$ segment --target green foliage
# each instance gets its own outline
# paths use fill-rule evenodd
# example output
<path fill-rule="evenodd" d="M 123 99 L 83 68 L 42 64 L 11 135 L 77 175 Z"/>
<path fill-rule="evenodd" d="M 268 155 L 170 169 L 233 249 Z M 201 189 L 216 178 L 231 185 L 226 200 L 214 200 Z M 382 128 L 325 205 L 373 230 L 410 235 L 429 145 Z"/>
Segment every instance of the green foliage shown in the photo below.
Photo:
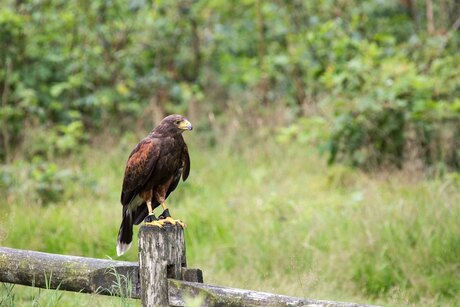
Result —
<path fill-rule="evenodd" d="M 207 283 L 313 298 L 396 306 L 449 306 L 458 301 L 460 293 L 458 270 L 460 227 L 457 219 L 460 212 L 460 180 L 455 174 L 425 180 L 412 178 L 405 173 L 398 172 L 371 175 L 343 165 L 328 166 L 311 150 L 306 154 L 302 147 L 282 147 L 270 141 L 241 150 L 201 147 L 201 141 L 191 136 L 188 140 L 193 167 L 189 180 L 183 182 L 168 200 L 172 216 L 186 221 L 187 263 L 203 270 Z M 67 193 L 73 196 L 63 200 L 61 206 L 39 206 L 19 192 L 5 205 L 0 218 L 0 244 L 11 247 L 100 258 L 115 257 L 116 236 L 121 216 L 119 193 L 126 151 L 122 145 L 111 150 L 96 149 L 86 152 L 87 162 L 80 171 L 100 183 L 100 193 L 94 193 L 92 187 L 73 182 L 66 185 Z M 65 293 L 60 301 L 63 305 L 74 300 L 84 305 L 95 297 Z M 134 235 L 133 248 L 119 260 L 137 261 L 137 236 Z M 102 297 L 97 299 L 101 306 L 134 304 L 133 300 L 117 299 L 109 304 Z M 30 299 L 29 291 L 15 287 L 14 292 L 17 301 Z M 111 290 L 126 293 L 128 281 L 119 279 Z M 79 160 L 67 160 L 62 163 L 73 169 L 79 164 Z M 49 297 L 42 291 L 42 300 Z"/>
<path fill-rule="evenodd" d="M 459 40 L 456 33 L 449 32 L 443 36 L 426 36 L 423 32 L 415 33 L 411 28 L 412 22 L 407 15 L 389 2 L 383 7 L 372 6 L 368 1 L 343 14 L 351 19 L 337 18 L 321 23 L 313 24 L 312 30 L 304 33 L 309 45 L 299 46 L 310 60 L 303 61 L 304 71 L 313 73 L 306 83 L 309 89 L 321 95 L 318 104 L 328 121 L 332 123 L 330 131 L 322 140 L 321 147 L 329 152 L 329 162 L 344 160 L 356 166 L 369 167 L 391 164 L 400 167 L 408 160 L 418 159 L 428 166 L 443 163 L 452 169 L 458 169 L 460 160 L 459 145 L 460 113 L 458 107 L 459 75 L 454 68 L 460 64 L 460 58 L 456 52 Z M 310 135 L 310 125 L 299 131 L 299 135 Z"/>
<path fill-rule="evenodd" d="M 1 283 L 1 288 L 0 305 L 3 306 L 13 307 L 14 305 L 15 298 L 14 289 L 15 285 L 11 284 L 3 283 Z"/>
<path fill-rule="evenodd" d="M 97 292 L 107 291 L 112 296 L 116 296 L 120 298 L 119 302 L 119 306 L 132 306 L 130 298 L 132 294 L 132 289 L 133 287 L 132 282 L 129 276 L 120 275 L 115 268 L 116 267 L 112 267 L 107 269 L 107 273 L 113 276 L 114 280 L 112 285 L 110 289 L 97 289 L 96 293 Z"/>
<path fill-rule="evenodd" d="M 11 165 L 4 165 L 0 166 L 0 191 L 5 198 L 5 202 L 11 202 L 20 201 L 19 195 L 24 194 L 28 201 L 44 205 L 65 201 L 74 197 L 78 197 L 79 190 L 69 190 L 68 187 L 74 185 L 80 186 L 83 189 L 90 189 L 93 193 L 97 193 L 98 185 L 93 179 L 89 178 L 87 173 L 81 171 L 78 167 L 73 169 L 67 168 L 61 165 L 38 158 L 35 158 L 28 162 L 21 161 Z"/>
<path fill-rule="evenodd" d="M 210 282 L 319 298 L 395 304 L 445 305 L 458 300 L 459 227 L 455 219 L 459 214 L 458 175 L 445 172 L 460 169 L 460 65 L 458 21 L 460 8 L 455 0 L 433 1 L 433 21 L 426 1 L 416 0 L 414 8 L 406 7 L 408 1 L 332 0 L 311 1 L 211 0 L 189 1 L 164 0 L 160 1 L 9 1 L 2 1 L 0 15 L 0 160 L 0 193 L 3 197 L 0 230 L 0 241 L 15 247 L 100 257 L 113 253 L 120 212 L 106 208 L 108 203 L 117 204 L 123 169 L 120 163 L 141 135 L 165 113 L 184 113 L 190 117 L 202 142 L 195 141 L 192 177 L 173 195 L 172 206 L 192 226 L 186 231 L 190 261 L 205 270 Z M 408 161 L 433 170 L 432 181 L 413 182 L 397 171 L 383 180 L 350 168 L 403 167 Z M 347 165 L 325 165 L 315 156 L 315 148 L 328 156 L 330 162 L 345 161 Z M 0 299 L 30 302 L 30 297 L 18 297 L 6 289 Z M 72 305 L 75 296 L 66 294 L 59 303 Z M 274 131 L 277 144 L 260 145 L 261 140 L 272 139 Z M 134 249 L 125 257 L 136 260 Z"/>
<path fill-rule="evenodd" d="M 40 163 L 33 165 L 30 175 L 32 180 L 37 183 L 35 188 L 37 195 L 41 201 L 45 203 L 54 202 L 60 201 L 65 193 L 65 186 L 68 186 L 72 180 L 71 174 L 68 169 L 60 170 L 56 164 L 52 163 Z"/>
<path fill-rule="evenodd" d="M 355 165 L 380 165 L 387 163 L 399 166 L 410 157 L 407 152 L 416 151 L 420 159 L 427 165 L 440 161 L 455 169 L 459 168 L 458 137 L 460 114 L 458 107 L 458 89 L 450 83 L 460 84 L 459 76 L 444 66 L 459 65 L 460 58 L 449 55 L 438 59 L 430 67 L 418 66 L 416 59 L 407 57 L 404 51 L 400 53 L 385 54 L 385 48 L 398 49 L 394 44 L 379 46 L 378 42 L 370 42 L 363 40 L 359 45 L 356 53 L 343 70 L 339 68 L 331 68 L 324 76 L 325 84 L 337 93 L 328 99 L 340 101 L 335 108 L 335 123 L 331 132 L 330 144 L 331 162 L 341 157 L 347 158 Z M 426 48 L 418 42 L 408 46 L 412 49 Z"/>
<path fill-rule="evenodd" d="M 428 166 L 443 163 L 453 169 L 459 169 L 459 75 L 456 70 L 460 62 L 457 51 L 460 38 L 454 28 L 460 10 L 455 1 L 449 0 L 433 6 L 436 17 L 433 24 L 426 17 L 430 14 L 424 2 L 414 7 L 405 7 L 407 1 L 317 1 L 313 3 L 298 0 L 269 2 L 257 0 L 240 1 L 236 6 L 220 0 L 186 1 L 134 2 L 97 0 L 90 3 L 74 1 L 35 2 L 31 1 L 7 1 L 0 15 L 0 84 L 1 98 L 0 111 L 1 135 L 0 159 L 9 162 L 24 143 L 31 154 L 51 158 L 64 155 L 86 143 L 89 134 L 101 129 L 120 132 L 136 123 L 137 128 L 152 117 L 159 119 L 165 113 L 210 114 L 224 124 L 231 121 L 229 113 L 236 109 L 238 117 L 263 118 L 266 107 L 282 106 L 289 117 L 323 116 L 333 127 L 321 146 L 328 149 L 330 162 L 345 160 L 356 166 L 395 165 L 399 167 L 414 155 Z M 203 130 L 211 130 L 210 143 L 216 142 L 213 134 L 221 134 L 220 127 L 199 118 Z M 51 135 L 30 143 L 32 131 L 41 128 L 44 135 Z"/>

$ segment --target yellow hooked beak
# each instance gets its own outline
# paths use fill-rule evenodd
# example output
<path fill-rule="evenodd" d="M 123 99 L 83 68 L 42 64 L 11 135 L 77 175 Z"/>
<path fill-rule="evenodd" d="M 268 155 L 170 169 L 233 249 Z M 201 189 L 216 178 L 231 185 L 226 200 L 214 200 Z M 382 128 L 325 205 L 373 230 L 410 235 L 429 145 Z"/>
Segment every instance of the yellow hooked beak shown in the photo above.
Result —
<path fill-rule="evenodd" d="M 185 120 L 185 119 L 181 121 L 178 127 L 183 130 L 192 130 L 193 128 L 192 124 L 187 120 Z"/>

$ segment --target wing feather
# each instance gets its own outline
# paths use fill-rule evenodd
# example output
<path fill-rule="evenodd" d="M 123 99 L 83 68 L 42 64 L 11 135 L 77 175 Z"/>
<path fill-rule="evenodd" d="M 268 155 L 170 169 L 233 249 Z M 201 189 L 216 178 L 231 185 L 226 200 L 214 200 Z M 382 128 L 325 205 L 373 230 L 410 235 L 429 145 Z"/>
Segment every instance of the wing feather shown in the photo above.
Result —
<path fill-rule="evenodd" d="M 122 188 L 121 199 L 121 203 L 125 205 L 129 204 L 132 199 L 140 192 L 142 188 L 147 182 L 154 171 L 160 155 L 159 139 L 153 138 L 145 138 L 134 148 L 129 157 L 126 165 Z"/>
<path fill-rule="evenodd" d="M 182 158 L 183 169 L 182 176 L 184 182 L 188 177 L 190 172 L 190 159 L 187 146 L 184 142 L 184 144 L 183 153 Z"/>
<path fill-rule="evenodd" d="M 181 166 L 180 168 L 176 170 L 175 174 L 166 194 L 166 198 L 168 197 L 170 193 L 174 191 L 178 185 L 180 181 L 181 175 L 184 181 L 187 179 L 190 171 L 190 160 L 187 147 L 184 141 L 183 145 L 183 149 L 181 159 Z"/>

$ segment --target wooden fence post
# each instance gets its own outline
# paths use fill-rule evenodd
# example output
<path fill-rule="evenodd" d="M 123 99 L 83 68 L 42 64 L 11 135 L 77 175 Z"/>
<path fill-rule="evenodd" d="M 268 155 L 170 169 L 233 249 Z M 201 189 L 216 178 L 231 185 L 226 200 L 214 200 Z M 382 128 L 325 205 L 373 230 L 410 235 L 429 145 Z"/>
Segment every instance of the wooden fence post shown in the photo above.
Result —
<path fill-rule="evenodd" d="M 139 264 L 142 306 L 146 307 L 157 306 L 169 306 L 168 287 L 168 278 L 176 279 L 178 280 L 182 279 L 182 267 L 186 267 L 185 250 L 185 244 L 183 230 L 179 225 L 172 226 L 166 225 L 162 228 L 147 226 L 141 226 L 139 233 Z"/>
<path fill-rule="evenodd" d="M 183 267 L 185 260 L 184 238 L 182 229 L 177 227 L 170 227 L 163 229 L 142 226 L 140 233 L 140 243 L 143 247 L 140 251 L 140 269 L 137 263 L 52 254 L 32 251 L 0 247 L 0 282 L 19 284 L 42 288 L 128 297 L 138 299 L 142 297 L 142 305 L 147 306 L 164 306 L 169 304 L 173 306 L 186 306 L 185 298 L 190 297 L 201 297 L 203 306 L 284 306 L 339 307 L 377 307 L 360 304 L 308 299 L 234 288 L 222 287 L 203 284 L 202 270 Z M 177 276 L 181 265 L 181 279 Z"/>

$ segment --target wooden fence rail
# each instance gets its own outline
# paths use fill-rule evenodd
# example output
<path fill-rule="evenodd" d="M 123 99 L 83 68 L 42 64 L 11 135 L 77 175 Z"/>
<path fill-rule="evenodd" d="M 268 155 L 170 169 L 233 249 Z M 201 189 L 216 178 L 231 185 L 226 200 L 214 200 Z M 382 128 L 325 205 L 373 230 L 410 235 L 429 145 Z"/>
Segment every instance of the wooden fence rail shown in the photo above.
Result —
<path fill-rule="evenodd" d="M 31 251 L 0 247 L 0 282 L 10 283 L 36 287 L 106 295 L 124 296 L 142 300 L 143 306 L 185 306 L 186 298 L 200 297 L 203 301 L 202 306 L 341 306 L 345 307 L 370 306 L 358 304 L 306 299 L 255 291 L 215 286 L 203 284 L 203 278 L 200 270 L 186 268 L 185 247 L 182 229 L 178 226 L 161 228 L 142 226 L 139 232 L 139 263 L 53 254 Z"/>

